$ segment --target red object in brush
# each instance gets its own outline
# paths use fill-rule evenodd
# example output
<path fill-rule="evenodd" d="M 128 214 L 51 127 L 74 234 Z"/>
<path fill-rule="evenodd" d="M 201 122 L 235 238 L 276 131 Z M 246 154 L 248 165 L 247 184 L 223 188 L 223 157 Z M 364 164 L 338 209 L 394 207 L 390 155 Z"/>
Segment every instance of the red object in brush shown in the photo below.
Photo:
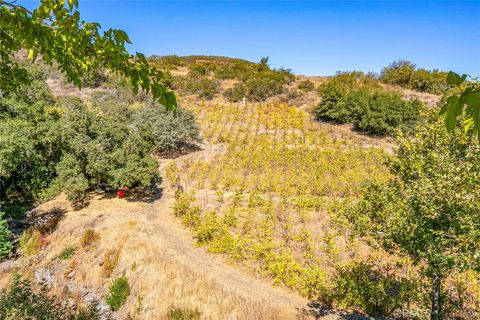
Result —
<path fill-rule="evenodd" d="M 122 199 L 123 199 L 125 195 L 125 191 L 123 190 L 117 190 L 117 198 Z"/>

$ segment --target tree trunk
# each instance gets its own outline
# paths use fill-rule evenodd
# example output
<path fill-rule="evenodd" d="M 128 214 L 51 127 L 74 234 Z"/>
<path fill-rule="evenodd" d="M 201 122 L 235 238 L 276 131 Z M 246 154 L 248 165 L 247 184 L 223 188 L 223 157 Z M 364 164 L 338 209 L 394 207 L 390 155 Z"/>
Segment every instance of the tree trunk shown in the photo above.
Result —
<path fill-rule="evenodd" d="M 432 279 L 432 295 L 431 299 L 432 304 L 431 315 L 431 320 L 442 320 L 441 291 L 441 281 L 442 281 L 441 277 L 439 273 L 435 273 Z"/>

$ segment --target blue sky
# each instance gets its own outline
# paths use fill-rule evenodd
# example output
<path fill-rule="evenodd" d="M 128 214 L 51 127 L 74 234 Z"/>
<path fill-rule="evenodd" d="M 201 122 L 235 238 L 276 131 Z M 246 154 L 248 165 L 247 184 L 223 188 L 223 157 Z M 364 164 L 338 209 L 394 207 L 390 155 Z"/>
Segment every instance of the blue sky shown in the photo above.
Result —
<path fill-rule="evenodd" d="M 100 22 L 103 27 L 119 28 L 127 31 L 133 43 L 129 50 L 158 55 L 173 54 L 182 55 L 199 54 L 237 57 L 258 62 L 262 56 L 268 56 L 272 66 L 290 68 L 297 74 L 318 75 L 328 75 L 340 70 L 378 71 L 390 62 L 399 58 L 411 60 L 421 67 L 449 70 L 480 76 L 480 2 L 418 2 L 414 1 L 394 2 L 369 2 L 359 1 L 343 2 L 283 1 L 279 2 L 263 1 L 218 1 L 214 2 L 196 1 L 183 2 L 177 1 L 93 1 L 79 0 L 79 9 L 84 20 Z M 22 2 L 31 8 L 37 2 Z"/>

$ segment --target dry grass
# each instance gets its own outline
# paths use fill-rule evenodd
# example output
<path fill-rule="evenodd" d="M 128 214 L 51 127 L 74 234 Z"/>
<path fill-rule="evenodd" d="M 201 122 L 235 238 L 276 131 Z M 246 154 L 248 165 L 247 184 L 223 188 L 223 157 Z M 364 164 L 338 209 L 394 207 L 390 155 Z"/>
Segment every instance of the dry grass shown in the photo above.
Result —
<path fill-rule="evenodd" d="M 396 86 L 385 84 L 381 84 L 388 89 L 396 91 L 400 93 L 404 98 L 408 100 L 412 100 L 417 99 L 424 102 L 427 106 L 428 107 L 432 108 L 434 107 L 438 104 L 441 99 L 441 95 L 433 94 L 432 93 L 420 92 Z"/>
<path fill-rule="evenodd" d="M 295 308 L 304 308 L 306 301 L 290 293 L 277 289 L 273 289 L 266 283 L 233 269 L 217 257 L 211 257 L 201 249 L 192 247 L 192 240 L 186 231 L 181 228 L 170 214 L 173 190 L 166 190 L 162 199 L 152 204 L 116 199 L 109 199 L 98 196 L 90 200 L 88 207 L 75 211 L 60 197 L 39 207 L 39 211 L 59 205 L 66 212 L 56 231 L 49 236 L 49 246 L 36 257 L 34 264 L 25 258 L 26 273 L 31 275 L 40 268 L 48 269 L 55 277 L 54 293 L 64 294 L 64 286 L 87 288 L 101 296 L 106 297 L 109 282 L 112 278 L 123 275 L 127 277 L 132 287 L 132 292 L 126 303 L 115 317 L 121 320 L 129 314 L 136 319 L 165 319 L 172 305 L 198 309 L 201 313 L 201 319 L 299 319 L 307 318 Z M 82 235 L 93 230 L 100 235 L 93 244 L 79 250 L 69 261 L 59 260 L 57 255 L 67 246 L 81 246 Z M 0 285 L 4 286 L 8 283 L 7 276 L 2 275 Z"/>
<path fill-rule="evenodd" d="M 95 244 L 100 239 L 100 235 L 95 230 L 91 229 L 88 229 L 84 231 L 81 238 L 80 243 L 83 248 L 86 248 L 91 246 Z"/>

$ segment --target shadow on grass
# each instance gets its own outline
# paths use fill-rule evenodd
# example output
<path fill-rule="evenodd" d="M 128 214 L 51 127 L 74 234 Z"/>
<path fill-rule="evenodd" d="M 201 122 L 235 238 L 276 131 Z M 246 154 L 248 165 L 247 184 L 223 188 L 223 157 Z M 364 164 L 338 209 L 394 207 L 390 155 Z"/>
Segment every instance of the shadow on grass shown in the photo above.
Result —
<path fill-rule="evenodd" d="M 163 193 L 163 188 L 159 188 L 158 184 L 156 183 L 145 190 L 133 190 L 128 193 L 125 199 L 126 201 L 133 202 L 141 202 L 152 203 L 158 200 L 162 197 Z"/>
<path fill-rule="evenodd" d="M 178 157 L 186 155 L 194 152 L 201 151 L 203 150 L 202 146 L 198 145 L 189 145 L 182 148 L 159 154 L 160 158 L 165 159 L 177 159 Z"/>
<path fill-rule="evenodd" d="M 321 319 L 328 316 L 328 319 L 357 320 L 382 320 L 386 318 L 378 317 L 370 317 L 357 313 L 340 310 L 333 309 L 328 305 L 313 301 L 308 303 L 307 307 L 304 311 L 304 315 L 305 314 L 312 316 L 316 319 Z"/>
<path fill-rule="evenodd" d="M 139 202 L 152 203 L 158 200 L 162 197 L 163 193 L 163 189 L 159 187 L 161 179 L 153 184 L 149 187 L 144 189 L 139 189 L 133 188 L 125 192 L 125 197 L 122 199 L 129 202 Z M 115 189 L 109 189 L 104 191 L 101 195 L 100 199 L 113 199 L 118 197 Z"/>

